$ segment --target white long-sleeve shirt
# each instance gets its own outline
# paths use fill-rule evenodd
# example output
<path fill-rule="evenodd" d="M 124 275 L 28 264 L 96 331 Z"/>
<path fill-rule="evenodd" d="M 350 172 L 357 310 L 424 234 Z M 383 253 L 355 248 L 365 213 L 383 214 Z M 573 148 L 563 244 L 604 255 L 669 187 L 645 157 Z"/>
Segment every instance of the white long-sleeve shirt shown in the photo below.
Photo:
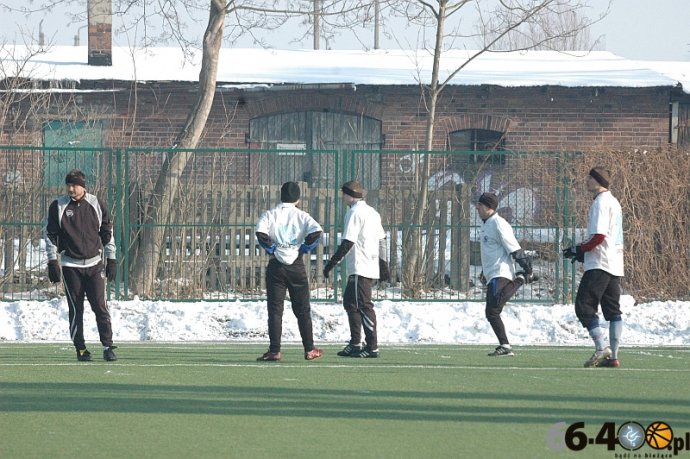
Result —
<path fill-rule="evenodd" d="M 379 279 L 380 274 L 379 267 L 380 241 L 385 238 L 386 234 L 382 226 L 380 214 L 364 201 L 360 200 L 353 203 L 345 216 L 342 239 L 352 242 L 353 246 L 345 257 L 348 275 L 359 275 L 371 279 Z"/>
<path fill-rule="evenodd" d="M 489 281 L 500 276 L 513 281 L 515 274 L 515 264 L 510 254 L 521 249 L 510 224 L 497 213 L 493 213 L 482 225 L 480 235 L 481 258 L 484 277 Z"/>
<path fill-rule="evenodd" d="M 274 255 L 281 263 L 290 265 L 296 260 L 299 255 L 299 249 L 302 243 L 304 243 L 306 236 L 317 231 L 323 231 L 321 226 L 306 212 L 298 208 L 292 203 L 281 203 L 274 208 L 264 213 L 260 218 L 256 227 L 256 232 L 268 234 L 271 239 L 276 246 Z"/>

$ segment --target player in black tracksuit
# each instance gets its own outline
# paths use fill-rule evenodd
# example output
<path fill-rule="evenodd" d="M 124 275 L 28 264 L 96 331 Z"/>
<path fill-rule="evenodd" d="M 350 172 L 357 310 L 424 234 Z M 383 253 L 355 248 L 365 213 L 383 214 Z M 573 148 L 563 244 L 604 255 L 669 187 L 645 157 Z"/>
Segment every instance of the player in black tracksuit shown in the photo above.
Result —
<path fill-rule="evenodd" d="M 84 298 L 87 298 L 96 316 L 96 321 L 105 360 L 110 361 L 118 360 L 113 351 L 113 337 L 110 316 L 105 300 L 105 286 L 103 274 L 102 251 L 107 257 L 106 274 L 109 281 L 114 281 L 117 272 L 116 249 L 112 233 L 112 222 L 106 206 L 101 199 L 85 191 L 85 176 L 81 171 L 73 170 L 66 175 L 66 184 L 67 194 L 53 201 L 48 210 L 45 232 L 46 249 L 48 258 L 49 280 L 54 283 L 63 280 L 69 311 L 70 336 L 76 348 L 78 361 L 89 361 L 93 359 L 86 348 L 83 331 Z M 58 253 L 61 259 L 58 265 Z"/>

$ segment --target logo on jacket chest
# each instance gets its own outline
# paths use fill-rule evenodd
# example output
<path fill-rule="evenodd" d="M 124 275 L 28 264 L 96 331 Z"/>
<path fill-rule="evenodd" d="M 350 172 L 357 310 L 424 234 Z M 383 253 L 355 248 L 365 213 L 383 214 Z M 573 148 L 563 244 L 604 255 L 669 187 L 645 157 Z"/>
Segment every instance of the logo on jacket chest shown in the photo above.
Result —
<path fill-rule="evenodd" d="M 72 217 L 74 214 L 73 210 L 69 209 L 65 211 L 65 215 L 68 217 Z"/>

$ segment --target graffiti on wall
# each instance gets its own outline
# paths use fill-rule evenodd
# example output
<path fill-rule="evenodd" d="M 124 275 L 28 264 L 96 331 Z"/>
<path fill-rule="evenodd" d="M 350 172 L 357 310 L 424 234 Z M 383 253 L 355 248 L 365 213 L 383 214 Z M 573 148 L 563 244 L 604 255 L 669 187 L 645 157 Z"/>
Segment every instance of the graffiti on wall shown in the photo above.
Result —
<path fill-rule="evenodd" d="M 506 183 L 494 183 L 493 171 L 488 171 L 478 177 L 476 186 L 477 192 L 475 198 L 484 192 L 494 192 L 499 198 L 499 204 L 498 209 L 511 225 L 529 226 L 534 224 L 539 206 L 538 197 L 531 188 L 521 187 L 511 190 Z M 450 184 L 456 185 L 464 183 L 462 176 L 457 172 L 448 169 L 437 172 L 430 177 L 428 187 L 430 191 L 441 189 Z M 473 212 L 471 219 L 473 225 L 480 225 L 479 216 Z"/>
<path fill-rule="evenodd" d="M 499 182 L 494 180 L 494 173 L 491 169 L 478 176 L 476 186 L 477 193 L 474 199 L 484 192 L 494 192 L 499 198 L 499 205 L 498 210 L 511 225 L 530 226 L 534 224 L 539 207 L 539 201 L 537 195 L 530 187 L 519 187 L 511 190 L 508 184 Z M 465 183 L 463 177 L 458 171 L 449 168 L 438 171 L 429 177 L 428 186 L 428 191 L 440 190 L 447 186 Z M 422 158 L 418 155 L 402 155 L 398 161 L 398 168 L 404 174 L 414 173 L 421 162 Z M 472 225 L 481 225 L 477 213 L 473 212 L 471 217 Z"/>

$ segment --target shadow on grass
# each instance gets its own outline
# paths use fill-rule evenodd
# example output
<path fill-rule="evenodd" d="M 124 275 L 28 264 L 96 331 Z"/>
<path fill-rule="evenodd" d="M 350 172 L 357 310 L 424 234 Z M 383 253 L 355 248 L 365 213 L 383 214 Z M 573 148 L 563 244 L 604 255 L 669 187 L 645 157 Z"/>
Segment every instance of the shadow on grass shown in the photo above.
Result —
<path fill-rule="evenodd" d="M 614 420 L 661 420 L 678 427 L 690 427 L 686 412 L 687 400 L 648 398 L 643 400 L 606 395 L 586 397 L 581 396 L 466 392 L 372 391 L 229 386 L 221 387 L 197 386 L 69 383 L 0 383 L 0 412 L 86 412 L 196 414 L 206 415 L 308 417 L 326 418 L 437 421 L 461 422 L 550 423 L 569 421 L 608 422 Z"/>

